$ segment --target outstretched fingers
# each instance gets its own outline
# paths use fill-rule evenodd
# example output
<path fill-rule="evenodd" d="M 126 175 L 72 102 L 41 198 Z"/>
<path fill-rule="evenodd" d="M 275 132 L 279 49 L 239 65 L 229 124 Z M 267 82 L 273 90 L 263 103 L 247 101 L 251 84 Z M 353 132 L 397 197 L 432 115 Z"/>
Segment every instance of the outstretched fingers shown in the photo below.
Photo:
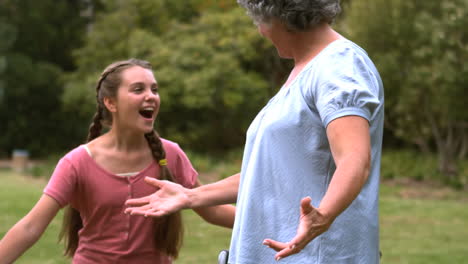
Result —
<path fill-rule="evenodd" d="M 278 260 L 300 252 L 303 249 L 314 239 L 319 235 L 327 230 L 329 223 L 325 222 L 323 217 L 318 210 L 318 209 L 312 206 L 310 197 L 304 197 L 300 203 L 300 217 L 296 235 L 288 242 L 281 242 L 270 239 L 265 239 L 263 244 L 277 251 L 274 259 Z"/>
<path fill-rule="evenodd" d="M 278 252 L 275 256 L 275 260 L 279 260 L 285 257 L 296 253 L 299 252 L 298 248 L 294 245 L 290 243 L 286 243 L 277 241 L 270 239 L 265 239 L 263 243 L 265 245 L 274 250 Z"/>
<path fill-rule="evenodd" d="M 301 199 L 301 204 L 300 202 L 301 208 L 301 216 L 305 215 L 311 212 L 315 209 L 311 204 L 312 200 L 311 197 L 308 196 Z"/>
<path fill-rule="evenodd" d="M 272 249 L 276 251 L 280 251 L 289 246 L 288 243 L 279 242 L 271 239 L 266 239 L 263 241 L 263 245 L 265 245 Z"/>
<path fill-rule="evenodd" d="M 135 208 L 127 208 L 125 211 L 125 213 L 132 215 L 136 215 L 143 216 L 148 217 L 146 216 L 155 217 L 159 217 L 167 215 L 167 212 L 163 210 L 157 209 L 159 208 L 154 208 L 150 205 L 148 205 L 144 206 Z"/>
<path fill-rule="evenodd" d="M 145 205 L 149 203 L 151 198 L 150 196 L 145 196 L 145 197 L 130 199 L 125 202 L 125 205 L 134 207 L 141 206 Z"/>
<path fill-rule="evenodd" d="M 145 211 L 150 210 L 151 210 L 151 205 L 147 204 L 142 206 L 136 207 L 130 207 L 126 208 L 124 212 L 125 214 L 136 215 L 144 215 Z"/>
<path fill-rule="evenodd" d="M 141 206 L 150 203 L 151 199 L 151 195 L 149 195 L 144 197 L 131 199 L 128 200 L 124 203 L 128 206 Z M 149 177 L 145 177 L 145 182 L 158 188 L 159 189 L 164 186 L 164 181 L 161 181 L 154 178 Z"/>
<path fill-rule="evenodd" d="M 126 214 L 159 217 L 170 214 L 182 209 L 189 203 L 187 195 L 184 192 L 185 188 L 178 184 L 163 180 L 158 180 L 154 178 L 146 177 L 145 182 L 150 185 L 156 187 L 156 191 L 152 194 L 144 197 L 127 200 L 125 204 L 129 207 L 124 211 Z"/>
<path fill-rule="evenodd" d="M 148 176 L 144 178 L 145 182 L 149 184 L 155 186 L 153 187 L 162 188 L 164 186 L 164 182 L 163 180 L 159 180 L 155 178 L 149 177 Z"/>
<path fill-rule="evenodd" d="M 275 254 L 275 260 L 279 260 L 288 256 L 299 253 L 307 244 L 305 243 L 301 243 L 301 239 L 300 239 L 296 237 L 295 239 L 289 242 L 285 243 L 286 242 L 281 242 L 269 239 L 265 239 L 263 243 L 265 245 L 271 248 L 276 251 L 277 251 L 277 254 Z"/>

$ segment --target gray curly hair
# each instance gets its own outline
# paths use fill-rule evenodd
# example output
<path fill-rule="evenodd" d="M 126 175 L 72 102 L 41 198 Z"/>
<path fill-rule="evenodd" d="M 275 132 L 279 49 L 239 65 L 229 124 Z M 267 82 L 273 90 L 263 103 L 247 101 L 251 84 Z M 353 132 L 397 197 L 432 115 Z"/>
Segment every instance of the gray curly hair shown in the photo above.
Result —
<path fill-rule="evenodd" d="M 292 31 L 305 31 L 323 22 L 332 23 L 337 15 L 340 13 L 341 9 L 339 0 L 237 0 L 238 3 L 247 10 L 247 14 L 257 23 L 267 23 L 276 18 L 280 21 L 285 24 L 288 29 Z"/>

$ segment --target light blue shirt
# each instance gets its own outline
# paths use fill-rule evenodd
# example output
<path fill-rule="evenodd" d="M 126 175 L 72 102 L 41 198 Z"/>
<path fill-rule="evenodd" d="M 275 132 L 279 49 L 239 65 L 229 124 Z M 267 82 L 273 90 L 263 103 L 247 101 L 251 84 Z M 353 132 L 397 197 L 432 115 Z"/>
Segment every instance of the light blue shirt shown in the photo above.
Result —
<path fill-rule="evenodd" d="M 282 87 L 279 91 L 258 114 L 248 129 L 242 165 L 236 216 L 230 250 L 229 264 L 261 264 L 278 263 L 273 259 L 276 252 L 261 244 L 266 237 L 283 242 L 289 242 L 296 234 L 299 218 L 300 199 L 310 195 L 313 206 L 318 207 L 327 189 L 336 168 L 326 134 L 326 126 L 336 118 L 349 115 L 361 116 L 369 121 L 371 140 L 371 170 L 368 180 L 359 195 L 345 211 L 337 217 L 329 230 L 315 239 L 303 250 L 298 254 L 282 259 L 279 263 L 302 264 L 379 263 L 378 197 L 379 187 L 379 176 L 384 114 L 384 99 L 382 82 L 376 69 L 364 50 L 348 40 L 340 39 L 331 43 L 314 58 L 307 65 L 290 85 Z"/>

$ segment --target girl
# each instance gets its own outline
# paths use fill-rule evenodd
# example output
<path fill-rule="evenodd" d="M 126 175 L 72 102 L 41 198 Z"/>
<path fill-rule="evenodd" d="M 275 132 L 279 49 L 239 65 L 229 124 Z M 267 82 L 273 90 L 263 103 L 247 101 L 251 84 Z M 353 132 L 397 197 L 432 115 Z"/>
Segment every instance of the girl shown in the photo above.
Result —
<path fill-rule="evenodd" d="M 96 87 L 97 111 L 90 126 L 87 144 L 79 146 L 64 156 L 59 162 L 42 196 L 32 210 L 11 229 L 0 242 L 0 263 L 11 263 L 36 242 L 59 210 L 70 204 L 64 217 L 64 224 L 60 237 L 65 239 L 66 249 L 65 254 L 73 258 L 73 264 L 104 263 L 148 263 L 167 264 L 177 257 L 182 239 L 182 225 L 180 213 L 175 213 L 161 219 L 128 216 L 124 214 L 126 199 L 141 197 L 152 193 L 157 189 L 143 182 L 145 176 L 173 181 L 189 188 L 198 187 L 197 174 L 187 157 L 176 143 L 160 138 L 153 128 L 160 104 L 158 86 L 149 63 L 141 60 L 131 59 L 110 64 L 103 72 Z M 234 219 L 234 207 L 229 205 L 214 207 L 201 207 L 194 210 L 208 222 L 227 227 L 232 227 Z M 101 135 L 103 125 L 109 128 L 108 132 Z"/>

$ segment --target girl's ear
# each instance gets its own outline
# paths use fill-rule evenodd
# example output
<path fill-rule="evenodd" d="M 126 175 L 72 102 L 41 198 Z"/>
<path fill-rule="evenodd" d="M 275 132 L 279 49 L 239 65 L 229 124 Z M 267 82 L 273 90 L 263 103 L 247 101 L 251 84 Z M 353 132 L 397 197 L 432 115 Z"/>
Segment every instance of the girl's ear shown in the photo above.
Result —
<path fill-rule="evenodd" d="M 117 111 L 116 100 L 112 98 L 108 97 L 104 97 L 103 100 L 105 106 L 109 112 L 114 113 Z"/>

